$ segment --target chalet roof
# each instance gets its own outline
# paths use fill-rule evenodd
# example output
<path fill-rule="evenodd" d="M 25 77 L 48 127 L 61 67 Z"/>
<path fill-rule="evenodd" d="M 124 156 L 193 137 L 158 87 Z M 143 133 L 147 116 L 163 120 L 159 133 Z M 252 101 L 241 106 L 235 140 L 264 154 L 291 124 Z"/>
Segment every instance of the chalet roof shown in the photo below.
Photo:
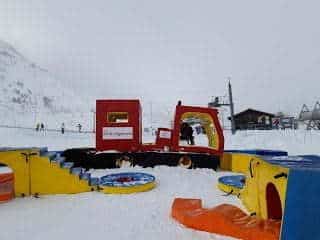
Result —
<path fill-rule="evenodd" d="M 257 110 L 250 108 L 247 109 L 238 113 L 233 116 L 237 117 L 243 115 L 247 113 L 254 112 L 258 113 L 262 115 L 266 115 L 271 117 L 275 117 L 275 114 L 269 113 L 262 111 Z"/>

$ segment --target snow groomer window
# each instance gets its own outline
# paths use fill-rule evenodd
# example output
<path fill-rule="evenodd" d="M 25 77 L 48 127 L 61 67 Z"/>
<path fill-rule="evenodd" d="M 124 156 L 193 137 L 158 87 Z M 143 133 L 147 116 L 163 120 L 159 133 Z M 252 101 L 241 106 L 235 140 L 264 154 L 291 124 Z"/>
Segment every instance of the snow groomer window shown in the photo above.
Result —
<path fill-rule="evenodd" d="M 109 123 L 128 123 L 129 119 L 128 118 L 128 112 L 109 112 L 107 115 L 107 119 Z"/>

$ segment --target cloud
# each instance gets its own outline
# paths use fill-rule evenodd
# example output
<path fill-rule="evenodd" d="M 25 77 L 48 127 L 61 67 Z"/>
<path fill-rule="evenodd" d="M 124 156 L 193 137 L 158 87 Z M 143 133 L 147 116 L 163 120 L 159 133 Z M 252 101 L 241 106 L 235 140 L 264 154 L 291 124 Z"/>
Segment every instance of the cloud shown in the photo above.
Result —
<path fill-rule="evenodd" d="M 188 104 L 205 104 L 214 95 L 225 95 L 227 88 L 227 77 L 232 77 L 236 107 L 239 111 L 247 107 L 254 107 L 275 112 L 280 110 L 296 113 L 304 102 L 311 104 L 319 98 L 320 48 L 320 31 L 316 24 L 320 20 L 317 11 L 320 5 L 317 1 L 309 1 L 308 4 L 300 1 L 273 0 L 265 2 L 247 0 L 221 1 L 216 0 L 188 1 L 159 1 L 133 0 L 85 1 L 71 0 L 67 1 L 57 0 L 53 1 L 30 0 L 26 2 L 15 0 L 2 0 L 0 11 L 0 38 L 9 42 L 29 58 L 48 69 L 78 93 L 95 98 L 141 98 L 146 102 L 153 101 L 165 105 L 174 104 L 179 98 Z"/>

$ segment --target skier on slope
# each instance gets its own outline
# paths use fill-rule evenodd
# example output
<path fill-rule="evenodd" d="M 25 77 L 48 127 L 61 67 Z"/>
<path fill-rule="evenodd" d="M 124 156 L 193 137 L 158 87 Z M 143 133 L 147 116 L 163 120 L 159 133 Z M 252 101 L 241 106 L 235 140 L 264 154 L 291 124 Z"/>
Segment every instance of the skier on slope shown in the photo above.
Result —
<path fill-rule="evenodd" d="M 77 125 L 79 133 L 81 132 L 82 126 L 80 123 Z"/>
<path fill-rule="evenodd" d="M 61 133 L 64 134 L 65 130 L 65 125 L 66 124 L 62 123 L 61 128 Z"/>

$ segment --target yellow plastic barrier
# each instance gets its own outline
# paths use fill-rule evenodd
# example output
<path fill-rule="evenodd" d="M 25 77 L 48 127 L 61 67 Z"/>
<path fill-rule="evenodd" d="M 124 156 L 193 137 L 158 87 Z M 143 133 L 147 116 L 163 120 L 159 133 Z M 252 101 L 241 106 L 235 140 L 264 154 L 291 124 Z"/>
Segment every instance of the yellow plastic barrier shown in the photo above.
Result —
<path fill-rule="evenodd" d="M 288 176 L 289 172 L 289 169 L 278 165 L 271 164 L 256 155 L 240 153 L 224 153 L 220 165 L 221 169 L 234 172 L 244 173 L 246 176 L 246 180 L 244 188 L 240 191 L 240 197 L 248 211 L 264 219 L 272 218 L 277 219 L 281 218 L 283 214 L 285 203 L 287 181 L 287 177 L 275 177 L 281 174 Z M 226 192 L 231 192 L 231 190 L 237 191 L 228 186 L 222 186 L 222 184 L 218 184 L 218 188 Z"/>
<path fill-rule="evenodd" d="M 230 171 L 234 172 L 247 174 L 247 173 L 249 169 L 249 164 L 254 155 L 239 153 L 225 153 L 224 152 L 223 157 L 220 162 L 220 168 L 223 170 Z"/>
<path fill-rule="evenodd" d="M 89 186 L 88 181 L 80 179 L 79 176 L 71 174 L 69 169 L 64 169 L 59 166 L 60 163 L 52 162 L 46 157 L 42 157 L 38 155 L 31 158 L 31 194 L 71 194 L 76 193 L 87 192 L 96 190 L 96 188 Z"/>
<path fill-rule="evenodd" d="M 244 189 L 240 193 L 240 197 L 247 209 L 251 212 L 264 219 L 272 218 L 275 219 L 281 219 L 283 214 L 285 203 L 286 192 L 287 182 L 287 177 L 276 177 L 279 176 L 284 175 L 288 176 L 289 172 L 289 169 L 281 166 L 271 164 L 256 156 L 251 157 L 249 164 L 249 171 L 246 175 L 246 181 Z"/>
<path fill-rule="evenodd" d="M 89 186 L 89 181 L 80 179 L 79 176 L 71 174 L 69 169 L 64 169 L 59 166 L 58 163 L 50 162 L 50 158 L 40 156 L 40 149 L 19 149 L 17 150 L 6 150 L 0 151 L 0 163 L 5 164 L 13 170 L 14 174 L 15 182 L 14 186 L 15 190 L 15 196 L 26 196 L 38 194 L 62 194 L 86 192 L 96 190 L 96 187 Z"/>
<path fill-rule="evenodd" d="M 232 153 L 223 153 L 223 155 L 221 159 L 220 160 L 220 169 L 226 171 L 232 171 Z"/>

